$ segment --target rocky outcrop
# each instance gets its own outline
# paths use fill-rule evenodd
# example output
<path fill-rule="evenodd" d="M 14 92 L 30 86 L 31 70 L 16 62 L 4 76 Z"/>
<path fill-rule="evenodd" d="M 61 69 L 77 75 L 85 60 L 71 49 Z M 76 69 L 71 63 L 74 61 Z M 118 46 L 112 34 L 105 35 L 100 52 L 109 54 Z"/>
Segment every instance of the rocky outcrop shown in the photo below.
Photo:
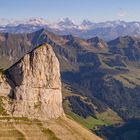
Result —
<path fill-rule="evenodd" d="M 0 89 L 2 89 L 0 92 L 2 96 L 6 96 L 12 98 L 12 104 L 9 109 L 10 110 L 7 109 L 8 113 L 14 116 L 22 117 L 37 118 L 43 120 L 45 120 L 53 118 L 58 118 L 58 117 L 63 115 L 62 102 L 61 86 L 60 75 L 59 63 L 50 45 L 45 44 L 35 49 L 31 52 L 27 54 L 18 62 L 13 66 L 7 70 L 6 70 L 4 76 L 2 73 L 0 79 L 1 80 L 0 85 Z"/>
<path fill-rule="evenodd" d="M 37 135 L 40 136 L 40 139 L 51 139 L 74 140 L 78 139 L 83 140 L 85 139 L 90 140 L 100 140 L 102 139 L 96 136 L 86 129 L 80 125 L 69 119 L 65 117 L 60 116 L 64 116 L 62 105 L 61 83 L 60 78 L 60 74 L 59 63 L 53 51 L 51 45 L 45 44 L 39 47 L 38 47 L 29 53 L 24 56 L 21 60 L 5 71 L 1 70 L 0 73 L 0 118 L 7 118 L 7 115 L 9 115 L 8 120 L 13 121 L 10 116 L 16 117 L 20 117 L 22 118 L 18 118 L 18 123 L 12 123 L 12 127 L 10 122 L 10 129 L 9 126 L 9 121 L 0 122 L 2 126 L 6 126 L 5 129 L 8 133 L 3 135 L 8 137 L 10 133 L 8 129 L 12 130 L 13 127 L 14 129 L 15 132 L 20 132 L 21 136 L 25 137 L 30 140 L 31 139 L 38 139 Z M 33 118 L 43 120 L 43 122 L 35 120 L 30 121 L 30 119 L 26 121 L 26 125 L 24 124 L 22 116 L 23 117 Z M 9 137 L 15 139 L 16 134 Z M 4 136 L 1 134 L 0 138 Z M 55 119 L 61 117 L 61 119 Z M 29 126 L 27 123 L 29 121 Z M 25 130 L 29 129 L 29 131 Z"/>

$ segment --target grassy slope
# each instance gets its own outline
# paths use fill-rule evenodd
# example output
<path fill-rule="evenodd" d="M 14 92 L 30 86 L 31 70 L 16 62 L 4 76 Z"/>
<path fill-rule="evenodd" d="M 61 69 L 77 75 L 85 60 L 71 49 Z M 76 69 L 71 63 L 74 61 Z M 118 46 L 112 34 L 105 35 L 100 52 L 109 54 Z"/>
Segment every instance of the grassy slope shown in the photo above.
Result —
<path fill-rule="evenodd" d="M 129 66 L 128 68 L 129 72 L 121 74 L 115 75 L 114 77 L 118 80 L 122 82 L 125 86 L 129 88 L 133 88 L 137 85 L 138 86 L 140 86 L 140 80 L 139 69 L 132 67 Z"/>
<path fill-rule="evenodd" d="M 23 117 L 22 118 L 18 117 L 11 118 L 8 114 L 5 113 L 4 105 L 3 101 L 4 103 L 5 98 L 0 97 L 0 139 L 3 140 L 41 140 L 78 140 L 76 139 L 85 140 L 100 140 L 100 138 L 99 138 L 93 134 L 88 130 L 72 120 L 65 117 L 57 119 L 58 120 L 51 120 L 42 122 L 38 120 L 33 120 Z"/>
<path fill-rule="evenodd" d="M 95 127 L 97 126 L 108 125 L 117 124 L 115 123 L 120 123 L 122 120 L 114 111 L 109 108 L 110 109 L 108 109 L 104 112 L 100 113 L 96 113 L 96 118 L 95 118 L 91 116 L 87 117 L 88 118 L 83 118 L 83 117 L 78 115 L 71 111 L 70 104 L 68 100 L 63 100 L 65 101 L 63 102 L 63 106 L 64 110 L 68 117 L 74 119 L 76 121 L 89 129 L 97 128 Z M 65 99 L 65 97 L 70 96 L 79 96 L 76 92 L 78 92 L 71 89 L 71 86 L 67 84 L 63 84 L 63 89 L 62 87 L 63 94 L 63 98 Z M 81 99 L 85 97 L 81 96 L 80 97 Z"/>
<path fill-rule="evenodd" d="M 14 118 L 4 117 L 0 117 L 0 139 L 3 140 L 78 140 L 101 140 L 100 138 L 96 136 L 86 129 L 72 120 L 67 118 L 60 118 L 56 120 L 54 120 L 46 121 L 42 122 L 38 120 L 30 120 L 26 118 Z"/>

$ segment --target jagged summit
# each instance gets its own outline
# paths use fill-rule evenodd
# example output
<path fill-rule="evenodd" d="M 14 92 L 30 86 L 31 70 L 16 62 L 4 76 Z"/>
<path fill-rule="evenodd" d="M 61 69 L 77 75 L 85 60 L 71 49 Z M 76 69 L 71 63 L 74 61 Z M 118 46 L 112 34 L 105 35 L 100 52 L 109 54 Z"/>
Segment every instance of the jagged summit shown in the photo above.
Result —
<path fill-rule="evenodd" d="M 58 25 L 63 26 L 73 26 L 74 24 L 74 22 L 68 18 L 62 18 L 64 19 L 60 19 L 58 22 Z"/>
<path fill-rule="evenodd" d="M 102 39 L 98 37 L 94 37 L 89 39 L 86 41 L 95 47 L 101 49 L 107 49 L 108 47 L 107 43 Z"/>

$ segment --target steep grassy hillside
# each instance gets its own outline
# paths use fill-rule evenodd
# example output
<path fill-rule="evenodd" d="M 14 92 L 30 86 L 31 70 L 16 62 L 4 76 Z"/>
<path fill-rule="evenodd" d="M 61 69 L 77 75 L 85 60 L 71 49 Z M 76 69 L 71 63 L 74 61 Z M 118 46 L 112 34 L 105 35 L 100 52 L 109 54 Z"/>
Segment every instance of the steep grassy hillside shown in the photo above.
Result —
<path fill-rule="evenodd" d="M 74 89 L 69 85 L 65 83 L 64 82 L 62 87 L 63 97 L 63 107 L 65 112 L 68 116 L 68 117 L 72 118 L 76 121 L 80 123 L 89 129 L 96 129 L 97 126 L 106 126 L 114 124 L 118 124 L 118 123 L 122 122 L 122 120 L 114 111 L 109 108 L 106 110 L 102 112 L 99 111 L 101 110 L 97 108 L 98 101 L 94 102 L 94 104 L 88 100 L 86 96 L 84 96 L 80 95 L 79 91 L 75 89 Z"/>

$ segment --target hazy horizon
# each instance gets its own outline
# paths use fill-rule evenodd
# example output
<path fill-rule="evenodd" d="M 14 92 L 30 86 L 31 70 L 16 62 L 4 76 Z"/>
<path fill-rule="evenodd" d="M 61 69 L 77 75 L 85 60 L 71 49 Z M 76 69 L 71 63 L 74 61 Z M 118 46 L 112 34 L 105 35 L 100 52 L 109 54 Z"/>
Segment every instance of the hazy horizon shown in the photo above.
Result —
<path fill-rule="evenodd" d="M 109 20 L 97 21 L 90 19 L 82 19 L 78 21 L 75 21 L 75 20 L 68 17 L 59 18 L 54 20 L 49 19 L 41 17 L 28 17 L 26 18 L 20 18 L 22 19 L 16 18 L 18 19 L 14 18 L 0 18 L 0 20 L 4 22 L 5 20 L 10 21 L 21 21 L 21 22 L 25 20 L 34 19 L 42 19 L 47 21 L 51 23 L 53 23 L 54 21 L 54 23 L 63 20 L 61 19 L 66 19 L 67 18 L 76 24 L 80 24 L 85 20 L 89 21 L 93 23 L 97 23 L 112 22 L 116 22 L 114 21 L 118 22 L 116 21 L 129 22 L 140 22 L 140 19 L 139 21 L 137 20 L 128 20 L 130 21 L 117 19 L 115 20 L 110 20 L 112 19 Z"/>
<path fill-rule="evenodd" d="M 97 22 L 112 21 L 116 20 L 131 21 L 140 21 L 140 15 L 138 14 L 140 11 L 139 7 L 140 3 L 140 1 L 138 0 L 132 0 L 134 1 L 126 0 L 72 0 L 68 1 L 64 0 L 26 0 L 22 1 L 16 0 L 8 1 L 10 0 L 0 0 L 1 4 L 0 9 L 0 19 L 23 19 L 33 17 L 39 17 L 44 18 L 50 21 L 55 21 L 62 18 L 68 17 L 73 20 L 77 22 L 79 22 L 85 19 L 92 20 L 90 21 Z"/>

